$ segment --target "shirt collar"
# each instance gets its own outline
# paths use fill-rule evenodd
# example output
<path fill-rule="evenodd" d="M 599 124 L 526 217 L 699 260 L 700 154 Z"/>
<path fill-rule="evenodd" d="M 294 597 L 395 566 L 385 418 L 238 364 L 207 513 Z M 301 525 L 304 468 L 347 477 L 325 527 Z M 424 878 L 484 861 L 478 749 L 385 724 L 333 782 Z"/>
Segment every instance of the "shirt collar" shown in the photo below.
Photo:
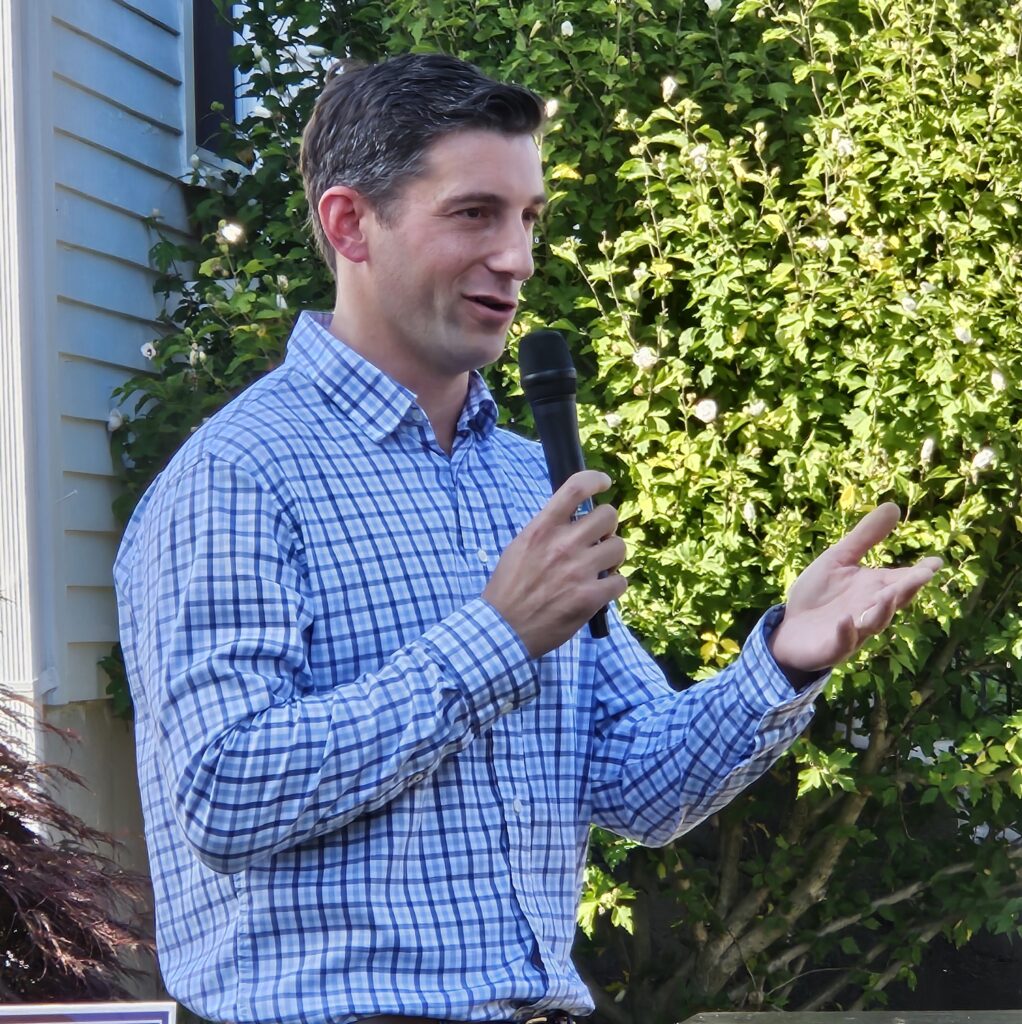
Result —
<path fill-rule="evenodd" d="M 379 443 L 396 431 L 409 416 L 416 404 L 416 396 L 331 333 L 328 328 L 332 317 L 329 312 L 302 311 L 288 341 L 285 365 L 297 370 L 314 382 L 344 415 L 354 421 L 369 438 Z M 457 431 L 470 430 L 480 437 L 487 436 L 495 427 L 497 416 L 496 405 L 480 374 L 474 370 L 470 375 L 468 394 L 457 425 Z"/>

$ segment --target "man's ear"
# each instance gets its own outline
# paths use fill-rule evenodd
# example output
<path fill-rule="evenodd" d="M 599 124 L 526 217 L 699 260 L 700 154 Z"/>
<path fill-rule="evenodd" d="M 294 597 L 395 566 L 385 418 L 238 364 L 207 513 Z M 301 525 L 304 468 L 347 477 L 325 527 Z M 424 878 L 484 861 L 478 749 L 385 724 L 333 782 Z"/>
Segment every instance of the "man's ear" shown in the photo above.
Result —
<path fill-rule="evenodd" d="M 365 219 L 372 216 L 371 206 L 361 193 L 349 187 L 337 185 L 327 189 L 320 198 L 318 205 L 318 214 L 325 234 L 338 257 L 354 263 L 364 262 L 369 257 Z"/>

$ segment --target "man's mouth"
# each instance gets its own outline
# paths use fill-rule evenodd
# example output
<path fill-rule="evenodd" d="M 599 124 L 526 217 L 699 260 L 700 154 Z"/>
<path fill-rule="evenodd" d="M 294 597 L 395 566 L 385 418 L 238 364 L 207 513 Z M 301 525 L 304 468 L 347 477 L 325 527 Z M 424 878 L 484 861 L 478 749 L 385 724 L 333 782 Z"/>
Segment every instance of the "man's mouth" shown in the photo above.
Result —
<path fill-rule="evenodd" d="M 517 302 L 489 295 L 468 295 L 467 299 L 492 311 L 504 314 L 511 314 L 517 309 Z"/>

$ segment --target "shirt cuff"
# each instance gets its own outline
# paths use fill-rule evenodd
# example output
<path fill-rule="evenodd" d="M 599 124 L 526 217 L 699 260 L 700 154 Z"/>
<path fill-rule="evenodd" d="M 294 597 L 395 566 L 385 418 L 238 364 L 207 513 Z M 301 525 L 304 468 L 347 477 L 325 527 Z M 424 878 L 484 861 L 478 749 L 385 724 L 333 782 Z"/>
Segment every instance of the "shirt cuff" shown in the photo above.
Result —
<path fill-rule="evenodd" d="M 777 663 L 768 645 L 769 638 L 784 617 L 785 605 L 778 605 L 770 609 L 762 616 L 743 647 L 741 657 L 746 670 L 738 675 L 741 680 L 756 680 L 757 686 L 741 687 L 741 699 L 753 713 L 763 714 L 779 708 L 793 709 L 812 704 L 822 691 L 831 675 L 831 670 L 827 670 L 800 690 L 794 688 Z"/>
<path fill-rule="evenodd" d="M 539 679 L 536 666 L 517 634 L 495 608 L 481 598 L 476 598 L 426 631 L 423 638 L 426 645 L 460 687 L 474 719 L 476 731 L 481 731 L 499 718 L 539 695 Z"/>

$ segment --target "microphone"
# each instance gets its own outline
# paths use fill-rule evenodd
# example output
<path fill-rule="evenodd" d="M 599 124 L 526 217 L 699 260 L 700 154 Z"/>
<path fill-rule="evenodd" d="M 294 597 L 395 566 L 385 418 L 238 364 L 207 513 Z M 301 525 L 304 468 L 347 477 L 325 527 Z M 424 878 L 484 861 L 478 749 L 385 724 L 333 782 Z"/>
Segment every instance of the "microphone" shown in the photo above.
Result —
<path fill-rule="evenodd" d="M 577 376 L 566 341 L 561 333 L 553 330 L 538 330 L 530 333 L 521 340 L 519 348 L 519 362 L 522 388 L 532 410 L 543 449 L 552 488 L 555 492 L 573 474 L 586 468 L 580 444 L 575 397 Z M 606 605 L 594 614 L 589 623 L 591 636 L 598 639 L 608 636 L 607 610 Z M 592 502 L 588 498 L 576 512 L 576 517 L 592 511 Z"/>

